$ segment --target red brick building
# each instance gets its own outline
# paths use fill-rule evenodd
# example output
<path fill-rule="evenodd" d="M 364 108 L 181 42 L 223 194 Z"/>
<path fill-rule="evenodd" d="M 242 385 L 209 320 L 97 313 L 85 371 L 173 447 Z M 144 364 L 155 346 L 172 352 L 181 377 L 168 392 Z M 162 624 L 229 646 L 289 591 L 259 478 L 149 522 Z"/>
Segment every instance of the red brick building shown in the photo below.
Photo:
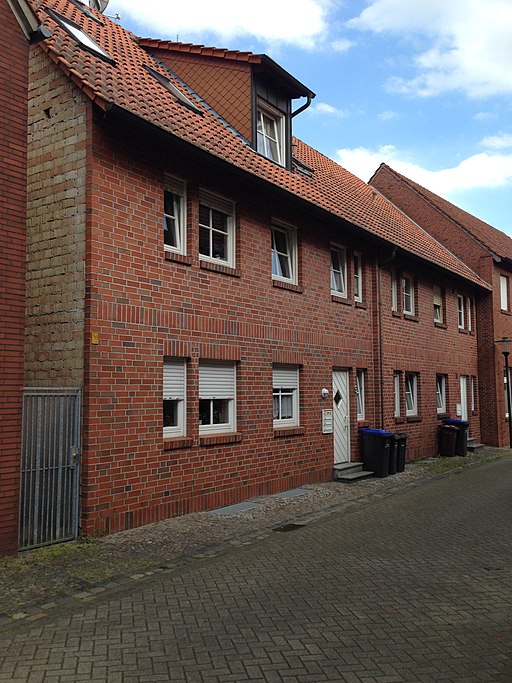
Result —
<path fill-rule="evenodd" d="M 291 135 L 293 117 L 315 95 L 266 56 L 140 39 L 75 1 L 36 0 L 32 7 L 52 36 L 31 48 L 28 129 L 27 287 L 25 385 L 81 398 L 81 434 L 68 437 L 62 470 L 77 472 L 67 487 L 80 492 L 76 521 L 83 533 L 113 532 L 171 516 L 233 503 L 249 497 L 333 478 L 333 465 L 359 459 L 358 428 L 369 426 L 407 433 L 409 460 L 435 455 L 439 420 L 467 413 L 473 436 L 480 439 L 477 336 L 471 316 L 463 334 L 456 322 L 460 296 L 468 316 L 490 289 L 486 282 L 373 189 Z M 35 508 L 24 511 L 22 547 L 48 542 L 26 522 Z M 52 524 L 60 541 L 73 533 L 56 516 Z M 54 499 L 63 515 L 65 497 L 59 493 Z M 461 377 L 466 377 L 466 395 L 461 397 Z"/>
<path fill-rule="evenodd" d="M 0 337 L 0 553 L 15 552 L 18 546 L 17 531 L 18 526 L 20 449 L 21 445 L 21 421 L 23 386 L 23 359 L 25 284 L 26 181 L 26 157 L 28 66 L 29 39 L 37 29 L 37 22 L 24 2 L 0 0 L 0 20 L 2 28 L 0 39 L 0 223 L 0 318 L 2 322 Z"/>
<path fill-rule="evenodd" d="M 492 285 L 492 292 L 477 299 L 476 322 L 478 330 L 479 379 L 481 432 L 483 441 L 490 445 L 509 446 L 510 442 L 506 396 L 506 376 L 502 352 L 504 347 L 496 341 L 505 337 L 512 338 L 512 311 L 510 281 L 512 273 L 512 238 L 395 171 L 383 163 L 369 182 L 392 202 L 466 263 L 487 282 Z"/>

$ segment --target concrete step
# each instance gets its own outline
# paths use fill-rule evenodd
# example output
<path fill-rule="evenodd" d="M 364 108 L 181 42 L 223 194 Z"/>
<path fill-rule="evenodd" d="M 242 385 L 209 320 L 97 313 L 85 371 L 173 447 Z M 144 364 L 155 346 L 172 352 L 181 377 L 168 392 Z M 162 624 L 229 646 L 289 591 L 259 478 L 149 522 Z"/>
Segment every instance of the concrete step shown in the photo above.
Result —
<path fill-rule="evenodd" d="M 467 449 L 469 453 L 477 453 L 484 449 L 485 445 L 481 443 L 477 443 L 475 439 L 473 438 L 469 438 L 467 442 Z"/>
<path fill-rule="evenodd" d="M 346 463 L 336 464 L 333 469 L 333 477 L 335 481 L 346 483 L 353 483 L 366 478 L 372 477 L 374 473 L 370 471 L 363 471 L 363 464 L 360 462 L 352 462 Z"/>
<path fill-rule="evenodd" d="M 369 471 L 358 470 L 360 471 L 355 471 L 340 475 L 337 479 L 338 482 L 350 484 L 355 483 L 366 478 L 373 477 L 375 472 Z"/>

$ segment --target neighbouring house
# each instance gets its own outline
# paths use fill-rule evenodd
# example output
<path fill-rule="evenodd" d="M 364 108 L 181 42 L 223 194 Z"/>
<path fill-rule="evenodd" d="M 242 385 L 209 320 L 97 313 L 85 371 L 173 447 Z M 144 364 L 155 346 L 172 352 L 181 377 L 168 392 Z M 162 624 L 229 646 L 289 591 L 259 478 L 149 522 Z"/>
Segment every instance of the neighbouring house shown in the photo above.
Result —
<path fill-rule="evenodd" d="M 436 455 L 439 421 L 465 409 L 474 437 L 480 438 L 478 339 L 473 313 L 491 289 L 483 278 L 374 189 L 292 135 L 292 120 L 315 95 L 266 56 L 139 38 L 77 0 L 35 0 L 29 4 L 49 35 L 30 48 L 28 113 L 27 240 L 25 345 L 26 431 L 33 436 L 25 441 L 21 461 L 45 464 L 41 473 L 33 466 L 21 484 L 20 548 L 86 535 L 110 533 L 184 513 L 208 509 L 305 484 L 332 479 L 334 464 L 360 459 L 358 429 L 367 425 L 406 433 L 409 461 Z M 465 334 L 460 333 L 458 310 L 460 296 L 466 309 Z M 468 378 L 463 396 L 461 377 Z"/>
<path fill-rule="evenodd" d="M 0 39 L 0 271 L 0 318 L 2 325 L 0 336 L 0 553 L 16 552 L 18 545 L 18 519 L 20 475 L 21 423 L 24 363 L 25 271 L 27 128 L 29 42 L 36 34 L 38 25 L 34 16 L 23 0 L 0 0 L 0 20 L 2 28 Z"/>
<path fill-rule="evenodd" d="M 478 327 L 479 388 L 481 437 L 486 444 L 498 446 L 510 445 L 508 408 L 506 399 L 507 381 L 502 352 L 504 348 L 497 340 L 512 337 L 512 310 L 510 285 L 512 274 L 512 239 L 507 235 L 397 172 L 383 163 L 368 182 L 402 211 L 460 258 L 483 279 L 492 285 L 492 291 L 477 299 L 476 318 L 472 323 Z M 461 292 L 458 296 L 458 326 L 462 336 L 466 333 L 468 316 Z"/>

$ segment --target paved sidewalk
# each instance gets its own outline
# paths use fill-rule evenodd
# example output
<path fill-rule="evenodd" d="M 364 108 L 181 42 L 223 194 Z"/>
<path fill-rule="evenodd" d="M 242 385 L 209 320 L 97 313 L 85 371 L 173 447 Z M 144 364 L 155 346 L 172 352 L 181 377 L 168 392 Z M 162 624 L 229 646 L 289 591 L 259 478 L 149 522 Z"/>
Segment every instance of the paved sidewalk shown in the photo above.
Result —
<path fill-rule="evenodd" d="M 508 449 L 487 449 L 483 453 L 462 458 L 441 459 L 408 465 L 405 472 L 383 479 L 370 479 L 355 485 L 343 485 L 333 482 L 302 487 L 293 491 L 257 499 L 217 511 L 187 515 L 103 538 L 63 544 L 24 553 L 17 558 L 0 558 L 0 632 L 23 622 L 35 622 L 57 609 L 86 603 L 96 595 L 135 584 L 159 573 L 172 571 L 198 558 L 213 556 L 235 546 L 254 542 L 272 533 L 272 529 L 290 522 L 307 522 L 338 510 L 349 509 L 373 499 L 394 494 L 405 488 L 417 486 L 440 474 L 435 472 L 443 467 L 471 466 L 512 454 Z"/>
<path fill-rule="evenodd" d="M 267 533 L 261 540 L 199 559 L 109 593 L 88 598 L 83 605 L 69 606 L 31 625 L 26 623 L 0 637 L 0 680 L 15 683 L 113 682 L 262 683 L 282 682 L 295 683 L 422 683 L 443 681 L 457 683 L 509 683 L 512 679 L 512 517 L 511 512 L 512 460 L 511 456 L 460 471 L 456 476 L 421 479 L 421 485 L 398 486 L 392 495 L 375 494 L 353 506 L 339 506 L 328 514 L 298 526 L 288 533 Z"/>

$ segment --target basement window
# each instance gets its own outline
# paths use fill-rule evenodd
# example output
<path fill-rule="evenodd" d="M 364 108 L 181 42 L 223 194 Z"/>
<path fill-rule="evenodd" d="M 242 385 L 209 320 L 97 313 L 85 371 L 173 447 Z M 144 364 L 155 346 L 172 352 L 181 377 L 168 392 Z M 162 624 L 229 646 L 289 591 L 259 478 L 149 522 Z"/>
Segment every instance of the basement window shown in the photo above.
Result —
<path fill-rule="evenodd" d="M 189 99 L 167 78 L 153 69 L 146 64 L 142 67 L 169 92 L 182 104 L 196 113 L 202 115 L 202 111 Z"/>
<path fill-rule="evenodd" d="M 47 14 L 58 24 L 86 50 L 98 56 L 108 62 L 114 64 L 115 62 L 113 58 L 109 55 L 84 31 L 75 23 L 46 7 Z"/>

